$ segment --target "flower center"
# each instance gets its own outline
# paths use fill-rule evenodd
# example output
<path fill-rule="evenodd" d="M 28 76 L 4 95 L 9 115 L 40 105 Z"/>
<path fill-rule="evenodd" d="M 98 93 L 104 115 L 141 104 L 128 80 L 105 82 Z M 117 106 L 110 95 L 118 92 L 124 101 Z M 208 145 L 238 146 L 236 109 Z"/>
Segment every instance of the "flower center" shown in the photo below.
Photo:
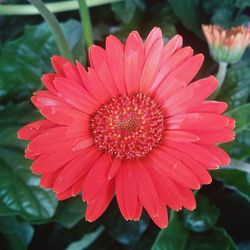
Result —
<path fill-rule="evenodd" d="M 101 150 L 108 152 L 112 157 L 116 157 L 120 159 L 130 159 L 143 158 L 155 147 L 161 142 L 165 128 L 165 113 L 159 104 L 152 98 L 142 93 L 131 96 L 125 95 L 121 95 L 115 98 L 113 98 L 107 103 L 101 106 L 93 116 L 91 120 L 90 125 L 95 145 Z"/>

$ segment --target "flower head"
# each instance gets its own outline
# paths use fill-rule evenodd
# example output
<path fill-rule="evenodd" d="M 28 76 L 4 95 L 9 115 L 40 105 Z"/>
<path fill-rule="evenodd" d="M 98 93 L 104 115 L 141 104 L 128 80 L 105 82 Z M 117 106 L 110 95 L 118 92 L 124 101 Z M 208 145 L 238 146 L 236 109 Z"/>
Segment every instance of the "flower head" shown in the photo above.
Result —
<path fill-rule="evenodd" d="M 226 30 L 219 26 L 215 25 L 202 25 L 202 28 L 207 41 L 208 42 L 211 56 L 218 62 L 234 63 L 238 61 L 242 56 L 246 48 L 250 43 L 250 29 L 243 26 L 234 27 L 230 29 Z"/>
<path fill-rule="evenodd" d="M 211 180 L 208 170 L 217 168 L 221 165 L 227 165 L 230 160 L 229 156 L 215 144 L 227 142 L 234 139 L 234 120 L 221 114 L 227 107 L 226 103 L 204 100 L 217 88 L 217 80 L 212 76 L 192 82 L 203 62 L 203 55 L 193 55 L 193 50 L 189 47 L 182 48 L 182 37 L 176 34 L 165 46 L 160 28 L 154 28 L 144 43 L 137 32 L 130 33 L 124 46 L 114 35 L 106 38 L 106 49 L 96 46 L 91 47 L 89 53 L 91 66 L 87 70 L 79 63 L 73 64 L 58 56 L 52 56 L 52 62 L 55 72 L 43 75 L 42 80 L 47 90 L 35 91 L 32 101 L 46 119 L 26 125 L 18 131 L 19 138 L 31 141 L 26 149 L 26 157 L 33 160 L 32 169 L 33 173 L 42 175 L 40 184 L 46 188 L 52 188 L 60 201 L 81 193 L 83 201 L 87 201 L 86 220 L 95 221 L 105 210 L 115 195 L 122 214 L 126 220 L 139 220 L 143 207 L 159 227 L 166 227 L 168 222 L 167 207 L 178 210 L 184 207 L 191 210 L 195 208 L 195 200 L 191 189 L 199 189 L 202 184 L 209 184 Z"/>

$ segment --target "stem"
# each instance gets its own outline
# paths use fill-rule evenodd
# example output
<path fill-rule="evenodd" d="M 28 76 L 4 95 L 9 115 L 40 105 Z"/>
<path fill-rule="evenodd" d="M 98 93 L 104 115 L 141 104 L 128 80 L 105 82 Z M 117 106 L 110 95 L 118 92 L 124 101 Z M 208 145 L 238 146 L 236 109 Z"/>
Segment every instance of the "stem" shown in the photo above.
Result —
<path fill-rule="evenodd" d="M 52 14 L 41 0 L 27 0 L 30 2 L 34 5 L 46 21 L 50 27 L 54 36 L 55 40 L 57 44 L 61 55 L 66 58 L 72 61 L 73 61 L 73 56 L 69 48 L 65 37 L 59 23 L 56 18 L 55 15 Z"/>
<path fill-rule="evenodd" d="M 217 88 L 213 94 L 212 94 L 211 98 L 214 99 L 217 97 L 223 85 L 224 80 L 226 75 L 227 69 L 228 64 L 224 62 L 219 62 L 219 66 L 218 71 L 216 75 L 216 77 L 218 80 L 219 84 Z"/>
<path fill-rule="evenodd" d="M 5 15 L 36 15 L 41 13 L 33 6 L 29 4 L 20 4 L 6 5 L 0 4 L 0 14 Z M 66 1 L 54 2 L 45 4 L 49 11 L 53 13 L 64 12 L 68 11 L 77 10 L 79 7 L 77 0 L 69 0 L 71 1 Z M 87 5 L 88 7 L 92 7 L 104 4 L 112 3 L 117 2 L 122 0 L 86 0 Z"/>
<path fill-rule="evenodd" d="M 79 8 L 81 19 L 83 21 L 81 21 L 83 32 L 85 39 L 87 47 L 88 49 L 93 43 L 93 35 L 91 21 L 88 7 L 85 0 L 78 0 L 79 6 L 80 10 Z"/>

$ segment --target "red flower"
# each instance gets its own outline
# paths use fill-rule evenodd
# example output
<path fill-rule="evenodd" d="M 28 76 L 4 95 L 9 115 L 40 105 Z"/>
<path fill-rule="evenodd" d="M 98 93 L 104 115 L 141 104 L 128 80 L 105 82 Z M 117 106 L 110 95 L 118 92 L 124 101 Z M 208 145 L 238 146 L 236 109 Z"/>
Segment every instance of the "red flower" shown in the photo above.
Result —
<path fill-rule="evenodd" d="M 57 198 L 63 200 L 82 192 L 83 201 L 87 201 L 86 221 L 94 221 L 103 213 L 115 194 L 121 212 L 126 220 L 139 220 L 143 207 L 159 227 L 166 227 L 168 222 L 167 207 L 178 210 L 184 207 L 190 210 L 195 208 L 195 200 L 191 189 L 199 189 L 201 184 L 209 184 L 211 180 L 208 170 L 217 168 L 221 165 L 227 165 L 230 160 L 229 156 L 215 144 L 234 140 L 234 120 L 221 114 L 227 107 L 227 103 L 204 100 L 217 88 L 217 80 L 212 76 L 190 83 L 198 72 L 203 61 L 203 55 L 193 55 L 193 50 L 189 47 L 182 48 L 182 36 L 176 35 L 164 46 L 161 30 L 154 27 L 144 43 L 137 32 L 131 32 L 124 46 L 115 36 L 106 37 L 106 50 L 94 45 L 89 51 L 91 67 L 86 71 L 80 63 L 73 64 L 58 56 L 52 56 L 52 63 L 56 73 L 46 74 L 41 78 L 47 90 L 35 91 L 32 101 L 46 119 L 29 124 L 19 130 L 18 135 L 20 139 L 31 140 L 26 150 L 26 157 L 33 160 L 32 173 L 41 174 L 41 185 L 46 188 L 53 188 Z"/>

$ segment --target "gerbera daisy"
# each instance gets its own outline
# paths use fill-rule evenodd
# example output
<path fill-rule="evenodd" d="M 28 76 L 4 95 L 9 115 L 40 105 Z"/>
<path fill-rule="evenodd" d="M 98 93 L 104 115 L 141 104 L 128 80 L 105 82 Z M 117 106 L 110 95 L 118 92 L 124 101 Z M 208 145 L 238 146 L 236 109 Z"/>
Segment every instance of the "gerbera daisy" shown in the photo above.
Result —
<path fill-rule="evenodd" d="M 43 75 L 42 81 L 47 89 L 35 92 L 32 101 L 46 119 L 29 124 L 19 130 L 18 137 L 24 140 L 31 140 L 26 149 L 26 157 L 33 160 L 32 169 L 33 174 L 41 174 L 41 185 L 46 188 L 52 188 L 60 201 L 81 193 L 83 201 L 87 202 L 86 221 L 95 221 L 105 210 L 115 195 L 121 212 L 125 220 L 139 220 L 143 207 L 155 223 L 162 228 L 166 227 L 168 222 L 167 207 L 180 211 L 182 207 L 192 210 L 196 207 L 192 189 L 199 189 L 202 184 L 209 184 L 212 180 L 207 170 L 216 169 L 221 165 L 227 165 L 230 160 L 229 156 L 215 144 L 231 141 L 235 137 L 232 131 L 234 120 L 221 114 L 227 107 L 227 103 L 204 100 L 217 88 L 217 80 L 212 76 L 192 82 L 203 62 L 203 54 L 193 55 L 193 50 L 189 47 L 182 48 L 182 36 L 176 35 L 165 46 L 160 28 L 155 28 L 150 32 L 144 44 L 136 30 L 130 33 L 124 45 L 114 36 L 108 36 L 106 40 L 106 49 L 93 45 L 89 51 L 90 66 L 87 71 L 78 61 L 75 65 L 60 56 L 52 56 L 52 62 L 55 72 Z"/>
<path fill-rule="evenodd" d="M 217 25 L 202 25 L 203 32 L 205 36 L 209 46 L 211 56 L 218 62 L 235 63 L 241 58 L 244 53 L 246 48 L 250 45 L 250 32 L 249 28 L 242 26 L 233 27 L 229 29 L 224 29 Z"/>

